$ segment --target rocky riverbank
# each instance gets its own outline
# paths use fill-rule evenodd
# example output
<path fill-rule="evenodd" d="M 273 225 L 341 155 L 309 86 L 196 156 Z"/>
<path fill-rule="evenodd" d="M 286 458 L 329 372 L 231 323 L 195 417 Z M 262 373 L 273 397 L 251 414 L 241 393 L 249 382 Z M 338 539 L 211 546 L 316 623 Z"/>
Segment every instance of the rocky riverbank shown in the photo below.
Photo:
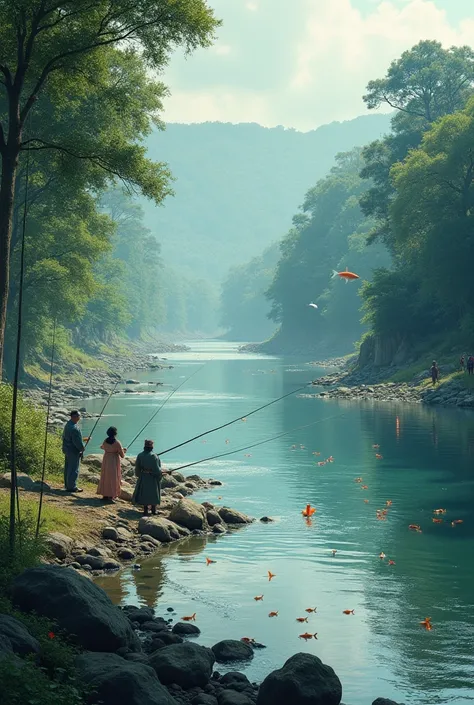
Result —
<path fill-rule="evenodd" d="M 98 365 L 93 368 L 86 368 L 80 364 L 63 361 L 53 375 L 50 418 L 52 428 L 59 427 L 68 420 L 71 407 L 79 407 L 84 417 L 88 416 L 87 408 L 80 401 L 88 398 L 108 396 L 117 384 L 115 393 L 132 392 L 157 393 L 166 382 L 166 370 L 174 368 L 163 355 L 173 352 L 187 351 L 187 346 L 161 343 L 152 348 L 143 344 L 132 344 L 126 354 L 118 352 L 113 354 L 99 353 L 94 357 Z M 48 402 L 49 384 L 38 380 L 29 379 L 23 390 L 23 396 L 39 407 L 45 408 Z M 163 380 L 143 385 L 126 375 L 141 370 L 150 370 L 163 371 Z"/>
<path fill-rule="evenodd" d="M 208 648 L 197 644 L 201 629 L 192 621 L 179 620 L 172 607 L 160 606 L 157 614 L 154 609 L 130 604 L 122 608 L 116 607 L 101 588 L 69 567 L 39 566 L 25 571 L 14 579 L 11 589 L 12 602 L 20 614 L 34 613 L 52 621 L 61 636 L 73 642 L 78 649 L 74 677 L 90 690 L 89 702 L 110 705 L 121 703 L 128 705 L 341 705 L 342 685 L 334 670 L 315 656 L 298 652 L 279 669 L 269 674 L 261 684 L 251 683 L 239 669 L 252 659 L 259 657 L 259 649 L 243 640 L 226 639 Z M 42 659 L 42 645 L 16 616 L 0 615 L 0 667 L 4 659 L 20 669 L 25 657 L 40 667 Z M 378 699 L 372 705 L 398 705 L 392 701 Z M 55 633 L 50 631 L 50 638 L 55 638 Z"/>

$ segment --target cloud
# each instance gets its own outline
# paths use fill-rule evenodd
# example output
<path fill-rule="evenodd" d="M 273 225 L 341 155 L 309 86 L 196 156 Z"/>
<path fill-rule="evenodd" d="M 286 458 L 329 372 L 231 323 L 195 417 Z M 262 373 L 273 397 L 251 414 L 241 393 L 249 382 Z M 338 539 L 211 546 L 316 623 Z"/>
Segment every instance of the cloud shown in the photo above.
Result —
<path fill-rule="evenodd" d="M 217 15 L 224 18 L 224 26 L 214 49 L 196 54 L 185 62 L 181 57 L 173 61 L 167 79 L 173 95 L 167 100 L 165 120 L 181 122 L 215 120 L 235 122 L 257 122 L 269 126 L 280 124 L 305 130 L 333 120 L 349 119 L 367 111 L 362 99 L 368 81 L 384 75 L 391 61 L 422 39 L 437 39 L 447 46 L 471 43 L 474 36 L 474 20 L 467 1 L 464 15 L 455 21 L 441 4 L 445 0 L 290 0 L 260 0 L 256 2 L 213 0 Z M 225 57 L 225 61 L 216 60 L 216 54 Z"/>

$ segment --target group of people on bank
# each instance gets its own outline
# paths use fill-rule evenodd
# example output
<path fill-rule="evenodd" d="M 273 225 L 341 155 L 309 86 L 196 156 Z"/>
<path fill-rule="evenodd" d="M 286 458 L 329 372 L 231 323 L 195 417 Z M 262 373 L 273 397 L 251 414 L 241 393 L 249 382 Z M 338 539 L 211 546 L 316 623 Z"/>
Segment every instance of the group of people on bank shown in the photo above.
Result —
<path fill-rule="evenodd" d="M 161 486 L 162 472 L 160 459 L 154 452 L 154 441 L 145 439 L 143 451 L 137 455 L 135 466 L 135 473 L 137 481 L 133 496 L 133 503 L 144 507 L 144 515 L 148 514 L 150 508 L 152 514 L 156 514 L 156 507 L 161 503 Z M 104 452 L 102 463 L 100 480 L 97 491 L 104 501 L 113 501 L 120 496 L 121 488 L 121 459 L 125 457 L 126 450 L 117 438 L 118 431 L 115 427 L 111 427 L 106 432 L 107 436 L 100 447 Z M 81 417 L 79 411 L 75 410 L 70 413 L 70 419 L 64 427 L 62 439 L 62 449 L 65 457 L 64 476 L 64 483 L 66 491 L 73 493 L 80 493 L 84 491 L 78 485 L 80 465 L 86 446 L 90 439 L 84 438 L 78 424 Z"/>

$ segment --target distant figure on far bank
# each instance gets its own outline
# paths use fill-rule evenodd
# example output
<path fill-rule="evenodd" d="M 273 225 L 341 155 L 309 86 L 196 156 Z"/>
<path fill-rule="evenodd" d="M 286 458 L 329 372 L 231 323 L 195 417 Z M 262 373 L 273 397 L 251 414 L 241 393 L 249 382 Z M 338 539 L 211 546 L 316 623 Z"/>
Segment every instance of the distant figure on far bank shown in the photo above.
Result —
<path fill-rule="evenodd" d="M 144 450 L 136 457 L 135 474 L 138 479 L 132 499 L 133 503 L 144 506 L 144 517 L 149 514 L 149 507 L 151 507 L 151 514 L 156 515 L 156 506 L 161 504 L 161 484 L 162 474 L 160 458 L 153 452 L 154 444 L 153 440 L 145 440 L 144 445 Z"/>
<path fill-rule="evenodd" d="M 431 372 L 432 383 L 434 387 L 438 381 L 439 383 L 439 369 L 436 361 L 433 361 L 430 372 Z"/>
<path fill-rule="evenodd" d="M 474 373 L 474 357 L 471 355 L 470 355 L 467 362 L 467 366 L 468 374 L 471 375 Z"/>
<path fill-rule="evenodd" d="M 464 373 L 465 371 L 465 354 L 463 354 L 460 359 L 460 371 Z"/>
<path fill-rule="evenodd" d="M 64 475 L 64 479 L 65 489 L 69 492 L 82 492 L 83 490 L 77 486 L 77 482 L 80 468 L 80 461 L 85 449 L 84 441 L 88 442 L 88 438 L 83 439 L 81 431 L 78 425 L 81 417 L 79 411 L 75 410 L 70 412 L 70 419 L 66 424 L 63 431 L 62 440 L 62 450 L 65 456 Z"/>
<path fill-rule="evenodd" d="M 106 430 L 107 437 L 102 444 L 101 448 L 104 452 L 102 463 L 100 481 L 96 493 L 102 495 L 103 500 L 113 502 L 116 498 L 120 496 L 121 488 L 121 458 L 124 458 L 126 450 L 117 438 L 117 428 L 111 427 Z"/>

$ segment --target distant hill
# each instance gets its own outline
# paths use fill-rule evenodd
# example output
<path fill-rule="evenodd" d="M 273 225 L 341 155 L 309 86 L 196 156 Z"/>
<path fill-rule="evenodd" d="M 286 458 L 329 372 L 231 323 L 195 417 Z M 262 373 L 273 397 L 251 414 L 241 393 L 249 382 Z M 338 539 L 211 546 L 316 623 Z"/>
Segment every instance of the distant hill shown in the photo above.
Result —
<path fill-rule="evenodd" d="M 389 131 L 390 116 L 372 114 L 342 123 L 335 122 L 307 133 L 281 127 L 267 128 L 254 124 L 205 123 L 201 124 L 169 124 L 165 132 L 155 132 L 150 136 L 148 145 L 150 158 L 168 163 L 176 180 L 174 185 L 175 197 L 167 199 L 163 207 L 158 208 L 148 201 L 141 202 L 145 211 L 146 224 L 161 243 L 163 261 L 176 271 L 199 278 L 207 278 L 218 284 L 225 278 L 230 267 L 247 262 L 286 234 L 291 224 L 291 220 L 308 189 L 332 167 L 336 154 L 367 143 Z"/>

